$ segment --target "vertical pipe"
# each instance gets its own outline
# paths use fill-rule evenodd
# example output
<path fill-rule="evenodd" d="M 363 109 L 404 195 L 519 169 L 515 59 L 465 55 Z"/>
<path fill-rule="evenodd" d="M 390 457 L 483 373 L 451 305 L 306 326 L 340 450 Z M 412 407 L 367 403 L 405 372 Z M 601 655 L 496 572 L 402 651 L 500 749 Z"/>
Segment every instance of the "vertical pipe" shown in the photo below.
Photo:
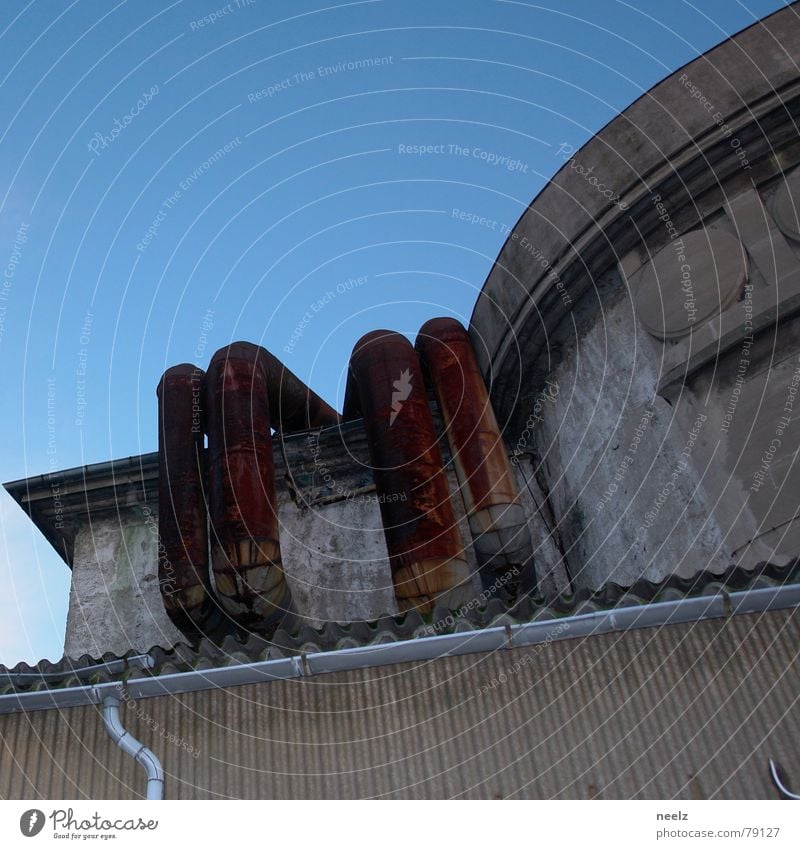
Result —
<path fill-rule="evenodd" d="M 397 599 L 401 610 L 417 607 L 428 611 L 436 601 L 455 608 L 471 597 L 470 575 L 452 505 L 418 359 L 411 344 L 400 334 L 380 329 L 366 335 L 355 346 L 350 363 L 350 371 L 355 392 L 351 394 L 351 415 L 358 409 L 363 415 Z"/>
<path fill-rule="evenodd" d="M 484 583 L 491 584 L 502 574 L 515 570 L 521 574 L 526 564 L 532 566 L 532 547 L 525 514 L 519 499 L 519 492 L 501 433 L 467 331 L 453 318 L 436 318 L 425 323 L 418 334 L 416 347 L 429 375 L 443 419 Z"/>
<path fill-rule="evenodd" d="M 157 387 L 158 406 L 159 474 L 159 584 L 166 611 L 175 625 L 187 635 L 195 633 L 202 626 L 210 608 L 207 520 L 207 513 L 204 488 L 204 443 L 205 421 L 203 398 L 205 372 L 187 363 L 167 369 Z"/>
<path fill-rule="evenodd" d="M 163 800 L 165 779 L 164 771 L 160 761 L 155 753 L 134 737 L 123 727 L 120 716 L 120 699 L 116 696 L 106 696 L 103 700 L 103 721 L 107 732 L 115 744 L 142 766 L 147 776 L 146 793 L 146 800 Z"/>
<path fill-rule="evenodd" d="M 268 396 L 268 376 L 263 348 L 244 342 L 237 342 L 221 349 L 212 357 L 206 381 L 209 446 L 209 500 L 212 530 L 212 568 L 221 605 L 240 625 L 252 630 L 269 631 L 279 624 L 289 607 L 291 599 L 281 560 Z"/>

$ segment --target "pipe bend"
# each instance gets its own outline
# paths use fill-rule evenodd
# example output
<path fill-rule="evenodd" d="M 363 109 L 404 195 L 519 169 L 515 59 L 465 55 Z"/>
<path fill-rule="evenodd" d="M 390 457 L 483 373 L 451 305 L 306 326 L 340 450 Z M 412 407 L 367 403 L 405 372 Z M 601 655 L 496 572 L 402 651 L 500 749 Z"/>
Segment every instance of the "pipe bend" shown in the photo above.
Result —
<path fill-rule="evenodd" d="M 232 360 L 244 360 L 253 363 L 254 367 L 262 370 L 266 384 L 272 418 L 271 426 L 283 432 L 293 431 L 338 424 L 342 420 L 338 413 L 266 348 L 249 342 L 237 341 L 221 348 L 213 355 L 209 367 Z"/>
<path fill-rule="evenodd" d="M 164 794 L 164 771 L 161 763 L 155 753 L 138 740 L 123 727 L 120 717 L 120 699 L 116 696 L 106 696 L 103 700 L 103 719 L 106 730 L 113 741 L 127 754 L 133 758 L 144 768 L 147 778 L 146 799 L 151 800 L 163 800 Z"/>
<path fill-rule="evenodd" d="M 221 347 L 212 355 L 207 372 L 186 363 L 166 371 L 158 388 L 160 445 L 159 530 L 164 541 L 158 576 L 165 607 L 175 625 L 190 638 L 231 620 L 241 627 L 267 632 L 275 629 L 291 607 L 291 595 L 282 569 L 271 428 L 283 432 L 340 424 L 340 415 L 263 346 L 240 340 Z M 208 550 L 210 541 L 212 578 L 209 573 Z M 203 435 L 208 434 L 208 450 L 203 449 Z"/>

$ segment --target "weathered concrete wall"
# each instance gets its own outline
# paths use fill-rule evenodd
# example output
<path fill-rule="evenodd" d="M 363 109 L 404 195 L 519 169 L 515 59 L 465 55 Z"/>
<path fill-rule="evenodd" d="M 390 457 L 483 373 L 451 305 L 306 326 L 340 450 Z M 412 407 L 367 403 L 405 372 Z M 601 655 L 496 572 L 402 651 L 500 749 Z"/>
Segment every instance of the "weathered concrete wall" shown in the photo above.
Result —
<path fill-rule="evenodd" d="M 293 596 L 295 612 L 309 625 L 318 626 L 325 621 L 351 622 L 397 613 L 386 548 L 375 493 L 368 493 L 310 508 L 298 506 L 285 489 L 279 494 L 279 516 L 283 561 Z M 147 523 L 141 515 L 95 520 L 77 533 L 64 653 L 74 657 L 87 653 L 97 657 L 108 650 L 121 655 L 131 649 L 146 651 L 155 644 L 169 646 L 185 640 L 166 616 L 159 588 L 157 566 L 157 525 Z"/>
<path fill-rule="evenodd" d="M 680 234 L 650 261 L 640 264 L 629 255 L 604 278 L 601 302 L 576 311 L 576 322 L 552 337 L 558 359 L 547 380 L 555 389 L 526 421 L 534 423 L 519 440 L 533 445 L 535 475 L 552 504 L 559 541 L 577 586 L 599 587 L 609 579 L 627 585 L 642 577 L 655 581 L 673 573 L 688 577 L 702 568 L 719 573 L 733 563 L 750 567 L 761 561 L 795 556 L 800 542 L 800 523 L 796 522 L 800 476 L 795 448 L 800 444 L 800 358 L 800 320 L 792 317 L 800 292 L 800 247 L 781 236 L 757 193 L 749 189 L 728 199 L 726 211 L 717 211 L 708 218 L 709 234 L 727 233 L 733 250 L 744 250 L 748 261 L 745 272 L 735 283 L 733 304 L 723 302 L 675 339 L 663 340 L 654 323 L 680 328 L 689 308 L 732 284 L 731 277 L 719 282 L 702 237 L 678 262 L 675 245 L 691 244 L 688 236 Z M 661 268 L 643 320 L 642 287 L 665 252 L 667 261 Z M 686 294 L 679 289 L 678 268 L 686 268 Z M 733 239 L 734 225 L 744 244 Z M 524 408 L 515 417 L 522 423 Z"/>
<path fill-rule="evenodd" d="M 716 363 L 716 374 L 707 368 L 701 371 L 687 383 L 683 401 L 687 408 L 707 410 L 707 437 L 699 446 L 698 459 L 706 471 L 703 486 L 718 522 L 725 531 L 724 550 L 729 561 L 748 568 L 761 561 L 780 562 L 800 552 L 800 523 L 796 519 L 800 505 L 800 465 L 797 454 L 800 441 L 800 320 L 796 318 L 781 325 L 779 334 L 761 334 L 745 349 L 737 345 Z"/>
<path fill-rule="evenodd" d="M 601 587 L 609 579 L 627 585 L 640 578 L 657 579 L 796 556 L 800 542 L 800 399 L 800 322 L 800 147 L 796 129 L 800 105 L 800 74 L 791 59 L 800 43 L 800 18 L 787 8 L 731 39 L 661 82 L 579 150 L 561 145 L 566 164 L 528 208 L 506 242 L 476 304 L 471 327 L 499 418 L 510 423 L 506 442 L 521 451 L 547 505 L 549 564 L 563 555 L 575 586 Z M 556 388 L 552 398 L 541 402 L 548 385 Z"/>
<path fill-rule="evenodd" d="M 285 491 L 278 498 L 282 557 L 293 598 L 295 611 L 311 626 L 318 626 L 327 621 L 352 622 L 397 613 L 397 608 L 376 493 L 362 493 L 352 498 L 310 508 L 297 506 Z"/>
<path fill-rule="evenodd" d="M 317 627 L 326 621 L 349 622 L 368 620 L 398 613 L 376 492 L 361 493 L 346 499 L 308 508 L 299 506 L 283 491 L 278 498 L 282 554 L 297 613 L 310 625 Z M 455 473 L 448 469 L 447 476 L 455 512 L 473 578 L 472 588 L 477 596 L 481 591 L 480 578 L 462 500 L 457 491 Z"/>
<path fill-rule="evenodd" d="M 571 593 L 573 588 L 560 536 L 560 531 L 555 520 L 549 499 L 536 479 L 535 464 L 528 455 L 517 457 L 515 467 L 517 484 L 520 492 L 520 499 L 526 515 L 533 553 L 533 564 L 529 564 L 522 577 L 521 591 L 532 592 L 535 579 L 537 594 L 549 599 L 561 593 Z"/>
<path fill-rule="evenodd" d="M 704 423 L 683 414 L 655 393 L 660 365 L 654 342 L 631 317 L 630 303 L 621 286 L 617 294 L 605 302 L 602 317 L 563 350 L 563 359 L 549 378 L 559 389 L 553 400 L 544 404 L 534 429 L 539 475 L 552 503 L 559 536 L 576 586 L 598 587 L 610 580 L 626 586 L 639 579 L 658 580 L 671 573 L 689 577 L 701 567 L 722 573 L 729 563 L 722 546 L 724 533 L 713 516 L 712 503 L 707 493 L 697 485 L 703 471 L 695 452 L 697 442 L 704 439 Z"/>
<path fill-rule="evenodd" d="M 80 529 L 76 535 L 74 561 L 65 639 L 65 655 L 76 658 L 86 653 L 96 658 L 106 652 L 123 654 L 132 649 L 145 652 L 155 645 L 170 646 L 181 640 L 181 636 L 166 615 L 159 588 L 157 564 L 157 538 L 152 526 L 146 523 L 142 515 L 123 515 L 119 517 L 98 519 Z"/>

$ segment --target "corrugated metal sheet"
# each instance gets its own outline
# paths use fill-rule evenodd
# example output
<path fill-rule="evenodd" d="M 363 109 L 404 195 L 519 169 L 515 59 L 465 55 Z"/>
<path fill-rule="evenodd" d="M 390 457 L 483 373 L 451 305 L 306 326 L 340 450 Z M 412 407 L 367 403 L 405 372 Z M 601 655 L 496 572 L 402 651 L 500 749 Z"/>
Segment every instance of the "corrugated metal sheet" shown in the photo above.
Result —
<path fill-rule="evenodd" d="M 610 583 L 596 591 L 582 589 L 573 595 L 559 595 L 547 600 L 524 595 L 517 599 L 495 598 L 480 606 L 467 606 L 455 611 L 439 605 L 427 621 L 415 610 L 396 617 L 386 617 L 375 622 L 327 623 L 319 630 L 298 622 L 290 633 L 280 628 L 269 641 L 252 633 L 242 638 L 230 634 L 220 643 L 204 638 L 193 646 L 181 644 L 168 648 L 154 646 L 150 649 L 147 666 L 141 664 L 142 656 L 132 650 L 123 659 L 109 653 L 98 659 L 85 655 L 75 660 L 65 657 L 54 663 L 42 660 L 34 668 L 23 662 L 10 669 L 0 665 L 0 700 L 12 693 L 80 685 L 81 681 L 96 684 L 138 676 L 152 676 L 295 656 L 301 651 L 311 654 L 338 649 L 410 640 L 421 637 L 459 632 L 464 633 L 494 626 L 514 625 L 590 613 L 594 611 L 637 607 L 656 602 L 678 602 L 693 597 L 713 597 L 748 590 L 757 590 L 797 585 L 800 580 L 800 558 L 781 565 L 761 562 L 753 571 L 733 566 L 720 576 L 703 570 L 690 579 L 671 576 L 658 583 L 641 580 L 629 588 Z M 112 664 L 113 668 L 98 669 L 97 664 Z"/>
<path fill-rule="evenodd" d="M 165 764 L 168 798 L 451 797 L 602 798 L 778 798 L 767 774 L 766 758 L 773 754 L 791 769 L 800 763 L 800 668 L 796 662 L 800 640 L 800 612 L 794 610 L 607 635 L 520 649 L 146 700 L 123 707 L 123 717 L 133 733 L 153 748 Z M 0 797 L 130 798 L 143 793 L 143 773 L 107 740 L 96 708 L 0 716 Z"/>

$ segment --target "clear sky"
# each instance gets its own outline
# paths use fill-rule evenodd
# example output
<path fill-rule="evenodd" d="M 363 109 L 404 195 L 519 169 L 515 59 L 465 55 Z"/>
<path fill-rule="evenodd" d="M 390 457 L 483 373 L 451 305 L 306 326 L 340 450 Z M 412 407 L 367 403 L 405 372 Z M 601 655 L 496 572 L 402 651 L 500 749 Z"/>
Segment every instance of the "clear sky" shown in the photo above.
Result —
<path fill-rule="evenodd" d="M 344 373 L 352 346 L 363 333 L 382 326 L 414 336 L 425 319 L 447 313 L 468 322 L 477 294 L 504 240 L 503 229 L 462 220 L 461 212 L 511 226 L 564 160 L 556 151 L 564 141 L 576 148 L 657 81 L 730 35 L 786 4 L 772 0 L 657 0 L 562 0 L 539 4 L 509 0 L 367 0 L 363 2 L 238 0 L 167 1 L 1 0 L 0 11 L 0 347 L 3 379 L 0 472 L 2 481 L 156 450 L 156 385 L 165 367 L 187 360 L 205 366 L 215 349 L 237 338 L 259 342 L 273 351 L 325 398 L 341 409 Z M 0 663 L 61 657 L 70 572 L 4 491 L 0 497 Z"/>

